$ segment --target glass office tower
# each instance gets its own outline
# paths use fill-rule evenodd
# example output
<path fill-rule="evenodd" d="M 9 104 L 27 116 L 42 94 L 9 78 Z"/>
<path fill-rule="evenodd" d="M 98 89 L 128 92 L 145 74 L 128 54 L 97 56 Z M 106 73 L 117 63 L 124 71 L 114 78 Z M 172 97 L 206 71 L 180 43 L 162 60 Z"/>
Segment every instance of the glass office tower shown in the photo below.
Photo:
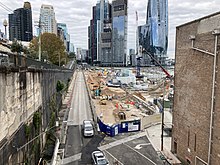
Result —
<path fill-rule="evenodd" d="M 112 2 L 112 20 L 113 18 L 112 25 L 113 32 L 112 37 L 112 66 L 124 66 L 126 65 L 127 47 L 127 17 L 128 19 L 127 12 L 127 0 L 115 0 L 113 1 Z"/>
<path fill-rule="evenodd" d="M 12 40 L 16 39 L 20 41 L 31 41 L 33 37 L 32 22 L 32 15 L 31 4 L 28 2 L 24 2 L 24 7 L 22 8 L 16 9 L 13 14 L 9 14 L 9 40 L 14 41 Z"/>
<path fill-rule="evenodd" d="M 166 63 L 167 54 L 168 40 L 168 0 L 150 0 L 148 1 L 147 14 L 146 25 L 142 26 L 139 27 L 139 43 L 145 50 L 149 52 L 163 65 Z"/>
<path fill-rule="evenodd" d="M 91 63 L 93 64 L 100 63 L 101 58 L 102 60 L 101 38 L 101 33 L 103 32 L 104 22 L 105 20 L 109 20 L 110 18 L 110 11 L 109 4 L 108 0 L 98 0 L 96 6 L 93 6 L 93 17 L 91 21 L 90 20 L 90 25 L 88 28 L 88 33 L 89 41 L 88 39 L 89 53 L 89 58 L 91 59 Z"/>

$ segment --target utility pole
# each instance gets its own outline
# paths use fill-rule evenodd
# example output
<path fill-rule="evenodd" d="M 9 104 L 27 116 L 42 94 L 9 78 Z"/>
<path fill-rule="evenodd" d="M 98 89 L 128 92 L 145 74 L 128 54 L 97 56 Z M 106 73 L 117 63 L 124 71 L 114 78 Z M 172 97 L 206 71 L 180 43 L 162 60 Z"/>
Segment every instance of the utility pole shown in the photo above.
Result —
<path fill-rule="evenodd" d="M 39 21 L 39 61 L 41 61 L 41 23 Z"/>
<path fill-rule="evenodd" d="M 38 56 L 38 60 L 41 61 L 41 33 L 43 25 L 44 24 L 40 21 L 38 22 L 34 22 L 38 24 L 35 25 L 38 27 L 39 31 L 39 38 L 38 45 L 39 49 L 38 54 L 39 52 Z"/>
<path fill-rule="evenodd" d="M 163 130 L 164 132 L 164 106 L 165 92 L 165 81 L 167 80 L 163 80 L 163 96 L 162 109 L 162 113 L 161 117 L 162 115 L 161 126 L 161 151 L 163 151 L 163 145 L 164 147 L 163 143 L 164 144 L 163 138 L 164 134 Z"/>

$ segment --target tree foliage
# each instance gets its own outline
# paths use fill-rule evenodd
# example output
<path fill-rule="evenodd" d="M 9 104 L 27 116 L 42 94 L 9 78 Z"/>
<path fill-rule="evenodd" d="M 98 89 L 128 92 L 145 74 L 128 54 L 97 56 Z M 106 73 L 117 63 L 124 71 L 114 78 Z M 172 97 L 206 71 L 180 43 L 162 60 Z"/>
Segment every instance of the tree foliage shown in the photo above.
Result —
<path fill-rule="evenodd" d="M 69 58 L 71 58 L 76 59 L 76 55 L 75 52 L 70 52 L 69 54 Z"/>
<path fill-rule="evenodd" d="M 16 40 L 15 39 L 12 43 L 11 47 L 11 51 L 14 52 L 21 53 L 23 50 L 23 45 L 19 42 Z"/>
<path fill-rule="evenodd" d="M 57 92 L 59 92 L 63 90 L 65 86 L 63 82 L 62 84 L 62 82 L 58 80 L 56 88 Z"/>
<path fill-rule="evenodd" d="M 54 64 L 58 65 L 59 64 L 59 60 L 61 61 L 61 65 L 62 65 L 67 57 L 67 53 L 65 51 L 65 47 L 63 41 L 58 37 L 55 34 L 51 33 L 43 33 L 41 36 L 41 58 L 44 59 L 48 60 Z M 37 37 L 30 42 L 30 52 L 32 52 L 32 56 L 35 57 L 37 57 L 38 56 L 39 46 L 38 44 L 39 38 Z"/>

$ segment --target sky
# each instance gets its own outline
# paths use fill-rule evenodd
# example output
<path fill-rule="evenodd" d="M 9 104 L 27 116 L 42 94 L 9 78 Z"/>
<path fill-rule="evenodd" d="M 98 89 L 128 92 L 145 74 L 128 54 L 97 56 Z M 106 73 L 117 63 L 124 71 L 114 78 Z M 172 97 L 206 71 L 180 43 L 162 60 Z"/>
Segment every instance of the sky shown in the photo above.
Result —
<path fill-rule="evenodd" d="M 80 48 L 87 49 L 88 41 L 88 28 L 90 20 L 92 17 L 92 7 L 96 4 L 97 0 L 43 0 L 30 0 L 32 8 L 33 22 L 39 20 L 40 8 L 42 4 L 46 4 L 53 5 L 56 15 L 56 19 L 58 23 L 66 23 L 67 25 L 68 31 L 71 36 L 71 42 L 74 44 L 75 48 Z M 195 0 L 168 0 L 169 24 L 169 33 L 168 56 L 173 59 L 175 55 L 175 34 L 176 26 L 183 24 L 216 12 L 220 11 L 220 0 Z M 128 49 L 135 48 L 135 42 L 136 20 L 135 11 L 137 11 L 139 20 L 138 23 L 139 25 L 143 25 L 146 19 L 147 5 L 148 0 L 128 0 Z M 23 7 L 24 0 L 1 0 L 0 3 L 3 4 L 12 10 Z M 4 19 L 8 19 L 8 14 L 11 13 L 5 10 L 0 6 L 0 28 L 4 33 L 3 23 Z M 36 31 L 34 26 L 33 28 L 35 32 Z M 113 0 L 109 0 L 110 3 Z"/>

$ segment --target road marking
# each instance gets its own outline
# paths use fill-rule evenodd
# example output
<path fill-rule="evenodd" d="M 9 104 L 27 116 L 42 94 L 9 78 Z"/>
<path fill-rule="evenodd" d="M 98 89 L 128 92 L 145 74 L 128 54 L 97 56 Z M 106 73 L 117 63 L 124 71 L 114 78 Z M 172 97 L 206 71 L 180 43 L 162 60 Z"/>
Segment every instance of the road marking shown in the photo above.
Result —
<path fill-rule="evenodd" d="M 125 165 L 121 162 L 109 152 L 107 150 L 103 151 L 107 153 L 113 158 L 114 158 L 114 162 L 115 160 L 118 164 L 123 165 Z"/>
<path fill-rule="evenodd" d="M 63 161 L 62 165 L 64 165 L 75 161 L 81 159 L 81 157 L 82 153 L 79 153 L 77 154 L 67 158 L 63 159 Z"/>
<path fill-rule="evenodd" d="M 152 144 L 150 143 L 147 143 L 143 144 L 139 144 L 134 147 L 134 148 L 139 150 L 143 147 L 141 146 L 147 146 Z"/>
<path fill-rule="evenodd" d="M 124 145 L 131 149 L 139 154 L 152 163 L 152 164 L 157 165 L 157 164 L 147 157 L 138 151 L 134 149 L 128 145 L 124 143 Z"/>
<path fill-rule="evenodd" d="M 111 143 L 98 147 L 98 149 L 102 151 L 105 150 L 106 150 L 119 145 L 133 140 L 137 139 L 141 137 L 146 136 L 146 132 L 141 132 L 141 133 L 127 137 L 123 139 L 121 139 Z"/>

